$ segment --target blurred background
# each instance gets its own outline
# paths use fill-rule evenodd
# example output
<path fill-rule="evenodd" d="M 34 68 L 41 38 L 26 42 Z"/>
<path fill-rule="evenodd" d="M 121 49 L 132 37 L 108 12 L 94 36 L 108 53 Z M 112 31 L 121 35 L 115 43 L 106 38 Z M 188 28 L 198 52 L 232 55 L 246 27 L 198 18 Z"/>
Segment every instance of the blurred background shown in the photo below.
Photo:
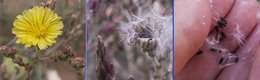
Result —
<path fill-rule="evenodd" d="M 96 72 L 98 62 L 97 61 L 97 37 L 98 35 L 102 36 L 104 41 L 107 48 L 106 52 L 109 57 L 111 57 L 111 60 L 114 66 L 115 73 L 114 75 L 114 79 L 117 80 L 126 80 L 131 76 L 135 78 L 137 80 L 150 80 L 150 72 L 151 72 L 147 62 L 144 58 L 139 50 L 135 48 L 130 47 L 126 45 L 124 45 L 119 36 L 119 32 L 118 30 L 120 21 L 127 21 L 126 17 L 123 15 L 122 11 L 126 10 L 127 11 L 131 14 L 131 13 L 136 15 L 141 11 L 139 10 L 150 8 L 152 7 L 156 9 L 165 8 L 172 10 L 172 0 L 89 0 L 88 5 L 87 3 L 88 8 L 87 19 L 87 30 L 88 38 L 87 43 L 88 47 L 87 60 L 88 64 L 87 65 L 88 69 L 87 74 L 88 72 L 88 80 L 96 80 L 97 78 Z"/>
<path fill-rule="evenodd" d="M 64 24 L 63 32 L 61 36 L 60 36 L 56 39 L 57 43 L 54 44 L 42 53 L 51 54 L 58 51 L 58 50 L 63 49 L 67 46 L 71 46 L 74 50 L 76 52 L 76 56 L 79 56 L 84 58 L 86 49 L 85 46 L 85 40 L 86 12 L 85 14 L 86 1 L 84 0 L 57 0 L 55 9 L 54 10 L 58 15 L 62 17 L 62 20 Z M 17 54 L 23 56 L 24 61 L 30 61 L 30 55 L 33 55 L 33 50 L 35 49 L 30 48 L 26 49 L 25 50 L 24 45 L 14 43 L 16 39 L 14 34 L 12 34 L 13 23 L 15 19 L 16 16 L 22 14 L 23 10 L 32 8 L 32 6 L 37 5 L 46 0 L 0 0 L 0 46 L 8 45 L 16 48 L 18 52 Z M 46 77 L 50 77 L 47 75 L 53 76 L 52 78 L 55 80 L 76 80 L 78 79 L 77 72 L 71 68 L 71 67 L 66 64 L 62 62 L 54 62 L 51 60 L 46 60 L 46 61 L 40 64 L 37 68 L 39 70 L 35 70 L 34 73 L 38 73 L 38 74 L 34 76 L 33 80 L 47 80 Z M 19 67 L 17 64 L 13 64 L 11 60 L 12 59 L 5 58 L 3 59 L 3 63 L 0 67 L 0 76 L 0 80 L 4 80 L 1 77 L 7 77 L 11 78 L 7 80 L 19 80 L 19 77 L 23 76 L 24 72 L 24 69 Z M 3 73 L 1 74 L 4 70 L 8 72 L 7 74 Z M 84 69 L 80 72 L 84 74 Z M 0 56 L 0 58 L 4 58 L 1 55 Z M 43 74 L 46 73 L 48 74 Z"/>

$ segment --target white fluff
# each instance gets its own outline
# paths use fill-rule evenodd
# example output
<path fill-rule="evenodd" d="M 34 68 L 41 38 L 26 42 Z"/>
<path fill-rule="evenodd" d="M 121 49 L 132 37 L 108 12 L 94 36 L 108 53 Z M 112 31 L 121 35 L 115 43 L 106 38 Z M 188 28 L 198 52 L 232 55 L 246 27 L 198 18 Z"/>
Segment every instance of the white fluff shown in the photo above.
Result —
<path fill-rule="evenodd" d="M 239 46 L 243 45 L 243 40 L 245 39 L 245 35 L 241 32 L 239 28 L 241 27 L 237 24 L 236 23 L 236 28 L 232 35 L 233 35 L 233 36 L 237 41 L 237 42 L 242 45 Z"/>
<path fill-rule="evenodd" d="M 171 48 L 172 42 L 172 35 L 173 31 L 172 24 L 172 15 L 170 15 L 166 16 L 161 14 L 161 12 L 156 12 L 156 10 L 152 9 L 147 9 L 149 10 L 144 10 L 137 15 L 130 14 L 126 11 L 123 11 L 123 13 L 127 19 L 129 21 L 125 22 L 120 22 L 120 29 L 119 29 L 122 41 L 127 44 L 137 47 L 139 46 L 134 42 L 133 37 L 135 37 L 136 34 L 140 33 L 135 30 L 136 26 L 142 26 L 145 30 L 147 34 L 144 35 L 150 35 L 152 36 L 148 38 L 152 38 L 157 40 L 157 44 L 156 53 L 164 53 L 166 48 Z M 149 29 L 146 29 L 146 27 L 149 27 Z M 170 12 L 169 14 L 171 14 Z M 142 38 L 141 36 L 140 38 Z"/>

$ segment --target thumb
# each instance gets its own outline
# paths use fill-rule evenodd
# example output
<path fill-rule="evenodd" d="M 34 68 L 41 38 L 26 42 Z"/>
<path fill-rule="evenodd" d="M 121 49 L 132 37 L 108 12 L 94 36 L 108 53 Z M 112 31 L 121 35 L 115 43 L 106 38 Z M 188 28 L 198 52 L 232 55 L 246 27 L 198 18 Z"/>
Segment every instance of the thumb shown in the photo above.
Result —
<path fill-rule="evenodd" d="M 200 47 L 204 41 L 210 29 L 211 17 L 210 9 L 208 0 L 174 0 L 174 50 L 174 74 L 178 73 L 187 62 L 196 52 Z"/>

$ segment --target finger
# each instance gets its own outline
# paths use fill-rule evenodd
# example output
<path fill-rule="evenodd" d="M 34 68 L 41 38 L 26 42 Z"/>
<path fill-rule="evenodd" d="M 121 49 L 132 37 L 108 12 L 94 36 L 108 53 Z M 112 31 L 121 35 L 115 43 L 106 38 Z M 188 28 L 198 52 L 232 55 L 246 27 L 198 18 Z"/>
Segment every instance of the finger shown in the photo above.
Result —
<path fill-rule="evenodd" d="M 260 46 L 258 46 L 255 53 L 255 57 L 253 58 L 253 62 L 252 67 L 249 74 L 250 74 L 249 77 L 249 79 L 247 80 L 258 80 L 260 78 L 259 74 L 260 76 L 260 69 L 259 71 L 260 65 L 260 57 L 259 59 L 260 55 Z"/>
<path fill-rule="evenodd" d="M 216 75 L 218 74 L 219 66 L 217 66 L 218 62 L 217 59 L 219 58 L 218 55 L 220 55 L 211 51 L 205 46 L 204 46 L 200 49 L 204 52 L 200 55 L 194 55 L 180 72 L 175 76 L 175 80 L 214 80 Z"/>
<path fill-rule="evenodd" d="M 210 21 L 210 13 L 209 4 L 208 0 L 173 0 L 175 1 L 174 10 L 174 35 L 174 49 L 175 47 L 174 54 L 174 73 L 177 73 L 186 63 L 192 56 L 201 45 L 202 45 L 203 41 L 206 37 L 209 31 Z"/>
<path fill-rule="evenodd" d="M 237 51 L 236 54 L 237 55 L 239 56 L 239 62 L 234 65 L 230 66 L 225 68 L 221 74 L 217 79 L 218 80 L 248 80 L 249 75 L 250 71 L 253 61 L 254 58 L 258 58 L 253 56 L 255 55 L 255 51 L 259 45 L 260 35 L 259 37 L 260 31 L 260 24 L 255 27 L 253 32 L 251 33 L 244 46 Z"/>
<path fill-rule="evenodd" d="M 213 54 L 213 55 L 210 53 L 213 53 L 207 50 L 204 50 L 203 53 L 209 53 L 209 54 L 201 55 L 206 57 L 203 58 L 199 58 L 193 57 L 194 62 L 189 62 L 187 66 L 186 64 L 186 71 L 181 71 L 184 72 L 175 77 L 175 79 L 180 80 L 178 79 L 184 78 L 188 80 L 191 79 L 197 79 L 201 78 L 202 79 L 208 77 L 210 78 L 212 76 L 206 76 L 209 74 L 214 74 L 215 70 L 206 70 L 204 69 L 212 69 L 207 67 L 212 67 L 216 68 L 217 67 L 213 64 L 217 63 L 217 61 L 213 62 L 211 61 L 213 61 L 217 58 L 219 58 Z M 215 26 L 215 22 L 218 21 L 215 19 L 221 16 L 224 17 L 228 13 L 232 6 L 234 2 L 234 0 L 210 0 L 210 7 L 212 12 L 211 15 L 213 17 L 212 19 L 214 24 L 211 24 L 211 30 L 212 28 L 213 30 L 212 26 L 213 28 Z M 209 65 L 210 66 L 205 66 L 201 65 L 201 62 L 204 62 L 205 65 Z M 206 74 L 204 77 L 198 76 L 195 75 L 198 75 L 200 74 L 201 74 L 201 75 Z M 189 75 L 188 76 L 194 75 L 194 76 L 190 77 L 185 77 L 185 76 Z M 195 69 L 197 69 L 194 71 L 190 71 L 194 69 Z M 196 73 L 194 74 L 192 73 L 197 72 L 199 73 L 198 74 Z M 182 76 L 180 75 L 185 74 Z M 192 69 L 190 70 L 187 69 Z M 203 69 L 205 70 L 201 70 L 202 69 Z M 197 68 L 201 68 L 199 69 Z M 214 60 L 211 60 L 212 59 Z M 208 72 L 205 72 L 206 71 Z"/>
<path fill-rule="evenodd" d="M 223 31 L 226 34 L 227 38 L 223 40 L 220 44 L 220 46 L 222 46 L 227 49 L 231 52 L 235 52 L 234 51 L 240 44 L 239 39 L 234 35 L 239 33 L 244 34 L 239 36 L 245 36 L 240 38 L 241 40 L 245 39 L 252 30 L 254 27 L 256 23 L 256 14 L 258 7 L 258 3 L 254 0 L 237 0 L 232 9 L 230 13 L 226 18 L 227 22 L 228 22 L 227 27 L 224 28 Z M 250 10 L 250 12 L 245 11 L 247 10 Z"/>
<path fill-rule="evenodd" d="M 236 52 L 236 55 L 238 55 L 240 59 L 240 60 L 237 64 L 224 68 L 223 72 L 219 73 L 221 74 L 218 78 L 218 80 L 227 80 L 231 79 L 240 80 L 247 80 L 248 76 L 251 66 L 252 62 L 251 58 L 253 54 L 255 49 L 252 48 L 256 48 L 256 44 L 258 44 L 258 37 L 255 36 L 257 36 L 256 33 L 258 33 L 259 26 L 257 26 L 252 34 L 252 31 L 256 22 L 256 14 L 258 7 L 258 5 L 256 1 L 254 0 L 238 0 L 238 6 L 233 8 L 239 11 L 234 11 L 233 16 L 231 11 L 230 17 L 234 17 L 235 18 L 231 18 L 230 26 L 233 26 L 231 27 L 227 27 L 224 31 L 229 37 L 225 40 L 223 41 L 222 45 L 231 52 L 234 52 L 237 47 L 243 43 L 239 42 L 242 41 L 247 37 L 247 35 L 251 34 L 247 41 L 246 45 L 242 45 L 244 46 Z M 243 17 L 245 18 L 241 19 L 241 15 L 237 15 L 243 13 L 248 15 L 252 15 L 251 16 Z M 237 33 L 241 33 L 246 37 L 236 38 L 238 36 L 243 36 L 241 35 L 233 35 Z M 250 10 L 250 13 L 245 12 L 244 10 Z M 252 6 L 250 7 L 245 7 L 247 6 Z M 227 32 L 232 32 L 228 34 Z M 240 18 L 240 20 L 236 20 Z"/>
<path fill-rule="evenodd" d="M 258 80 L 260 78 L 259 74 L 260 76 L 260 70 L 259 72 L 260 64 L 260 58 L 257 57 L 260 57 L 260 47 L 258 44 L 258 46 L 255 53 L 255 57 L 253 58 L 253 62 L 252 67 L 249 74 L 251 74 L 249 76 L 249 80 Z M 260 24 L 260 8 L 258 8 L 257 15 L 256 14 L 258 24 Z"/>

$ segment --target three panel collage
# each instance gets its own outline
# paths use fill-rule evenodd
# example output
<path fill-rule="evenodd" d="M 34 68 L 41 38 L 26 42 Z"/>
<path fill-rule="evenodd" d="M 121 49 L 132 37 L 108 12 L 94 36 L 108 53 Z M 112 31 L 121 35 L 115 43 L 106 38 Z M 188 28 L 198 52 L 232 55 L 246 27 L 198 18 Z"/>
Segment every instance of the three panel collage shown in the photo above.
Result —
<path fill-rule="evenodd" d="M 0 80 L 260 80 L 260 51 L 260 0 L 0 0 Z"/>

